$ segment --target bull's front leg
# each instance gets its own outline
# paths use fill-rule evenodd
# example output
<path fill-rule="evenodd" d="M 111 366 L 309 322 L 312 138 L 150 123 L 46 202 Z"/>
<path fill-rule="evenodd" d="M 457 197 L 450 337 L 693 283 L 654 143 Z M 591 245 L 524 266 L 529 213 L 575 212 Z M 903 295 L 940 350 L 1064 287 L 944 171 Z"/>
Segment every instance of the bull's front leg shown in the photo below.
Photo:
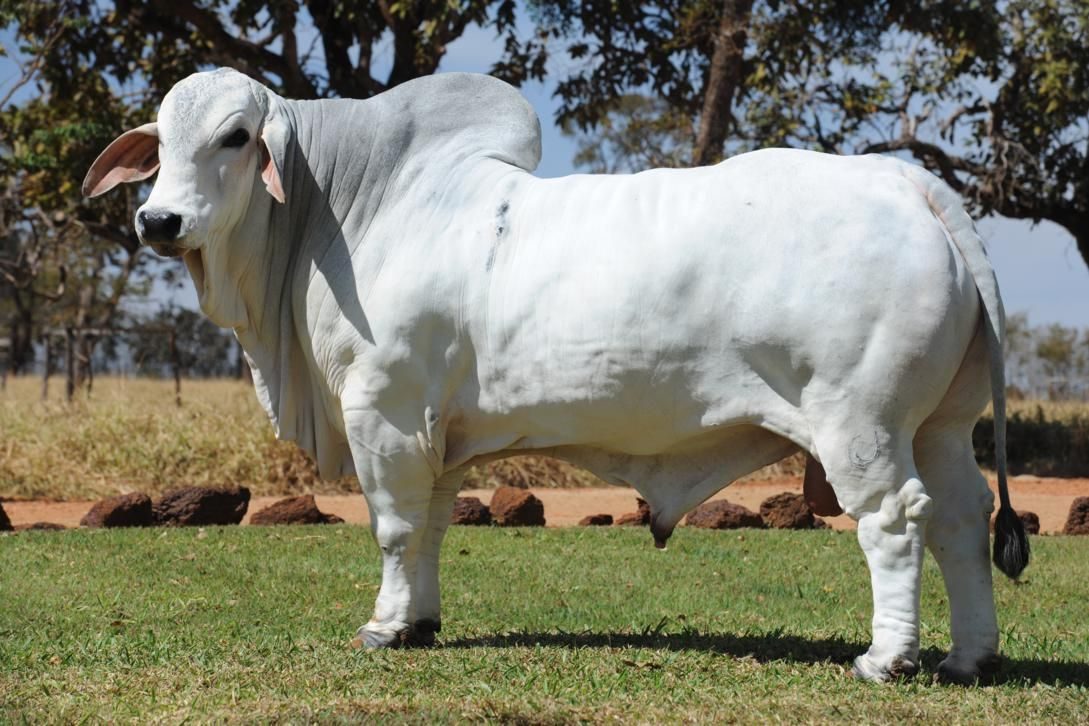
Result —
<path fill-rule="evenodd" d="M 357 642 L 368 648 L 395 647 L 415 644 L 417 640 L 415 627 L 419 605 L 418 578 L 421 550 L 425 540 L 435 480 L 435 472 L 417 437 L 404 434 L 372 408 L 346 408 L 344 412 L 346 431 L 360 483 L 370 511 L 372 528 L 381 552 L 382 562 L 382 580 L 372 618 L 357 631 Z"/>
<path fill-rule="evenodd" d="M 423 645 L 432 645 L 435 634 L 441 630 L 441 610 L 439 573 L 441 545 L 451 520 L 456 497 L 464 477 L 464 472 L 452 472 L 436 479 L 432 495 L 426 528 L 418 560 L 417 575 L 417 598 L 416 619 L 414 623 L 414 642 Z"/>

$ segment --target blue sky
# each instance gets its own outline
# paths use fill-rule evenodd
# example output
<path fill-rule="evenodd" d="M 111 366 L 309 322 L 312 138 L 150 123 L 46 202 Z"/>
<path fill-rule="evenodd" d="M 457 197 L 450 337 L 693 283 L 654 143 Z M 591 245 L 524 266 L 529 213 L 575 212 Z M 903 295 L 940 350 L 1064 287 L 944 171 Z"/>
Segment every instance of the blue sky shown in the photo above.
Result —
<path fill-rule="evenodd" d="M 1025 312 L 1033 325 L 1058 323 L 1089 328 L 1089 270 L 1078 254 L 1073 238 L 1059 226 L 1049 223 L 1034 225 L 1028 222 L 989 217 L 980 222 L 979 229 L 987 243 L 1008 313 Z M 542 121 L 543 139 L 543 157 L 537 172 L 540 176 L 554 177 L 576 172 L 571 160 L 575 153 L 575 140 L 563 136 L 552 122 L 557 104 L 552 98 L 552 84 L 533 82 L 523 87 L 522 91 L 535 107 Z M 499 55 L 500 48 L 491 31 L 472 27 L 467 33 L 449 46 L 439 71 L 486 71 Z M 16 69 L 8 58 L 0 58 L 0 96 L 16 76 Z M 195 295 L 190 285 L 178 298 L 178 302 L 196 307 Z M 556 78 L 566 60 L 561 57 L 551 61 L 550 75 Z M 0 32 L 0 42 L 11 48 L 11 33 Z M 375 64 L 376 74 L 381 75 L 381 62 Z M 75 175 L 81 177 L 84 170 L 75 170 Z"/>

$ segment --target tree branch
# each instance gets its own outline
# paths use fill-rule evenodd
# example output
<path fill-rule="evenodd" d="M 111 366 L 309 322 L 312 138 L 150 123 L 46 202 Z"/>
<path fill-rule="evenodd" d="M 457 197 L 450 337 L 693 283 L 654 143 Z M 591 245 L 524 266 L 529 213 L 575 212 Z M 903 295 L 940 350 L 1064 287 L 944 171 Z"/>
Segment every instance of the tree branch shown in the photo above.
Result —
<path fill-rule="evenodd" d="M 313 87 L 300 66 L 295 29 L 296 18 L 294 10 L 288 6 L 283 6 L 279 15 L 281 25 L 279 29 L 282 40 L 283 56 L 288 75 L 284 79 L 286 87 L 296 88 Z"/>
<path fill-rule="evenodd" d="M 333 4 L 328 0 L 308 0 L 307 7 L 321 38 L 330 88 L 342 97 L 366 98 L 384 90 L 386 86 L 370 76 L 370 65 L 372 40 L 369 30 L 362 21 L 357 24 L 354 34 L 348 25 L 336 17 Z M 360 46 L 358 64 L 353 68 L 349 54 L 350 48 L 358 38 Z"/>
<path fill-rule="evenodd" d="M 109 298 L 104 301 L 100 314 L 95 319 L 95 324 L 100 327 L 109 325 L 123 296 L 127 289 L 128 281 L 136 267 L 140 252 L 129 255 L 117 276 L 113 279 L 113 289 Z"/>
<path fill-rule="evenodd" d="M 966 184 L 955 174 L 959 170 L 974 174 L 983 173 L 984 169 L 978 165 L 960 157 L 953 156 L 934 144 L 905 136 L 898 139 L 870 144 L 862 149 L 861 153 L 882 153 L 905 150 L 910 151 L 915 158 L 923 162 L 925 167 L 938 173 L 947 184 L 960 193 L 966 191 Z"/>
<path fill-rule="evenodd" d="M 64 34 L 66 27 L 62 20 L 70 10 L 70 3 L 64 1 L 57 10 L 56 19 L 49 29 L 48 35 L 30 62 L 24 65 L 20 65 L 20 76 L 8 90 L 0 100 L 0 108 L 5 107 L 17 91 L 31 81 L 44 64 L 46 57 L 57 42 Z"/>
<path fill-rule="evenodd" d="M 121 246 L 130 256 L 135 254 L 140 249 L 140 240 L 134 231 L 126 231 L 119 227 L 111 224 L 80 220 L 79 223 L 86 231 L 95 236 L 115 243 Z"/>
<path fill-rule="evenodd" d="M 284 56 L 278 55 L 259 45 L 244 38 L 238 38 L 228 32 L 215 12 L 200 7 L 191 0 L 151 0 L 156 9 L 165 15 L 177 17 L 189 24 L 202 34 L 213 50 L 213 54 L 222 62 L 241 67 L 244 72 L 260 80 L 264 78 L 260 69 L 265 68 L 279 76 L 283 80 L 285 91 L 295 98 L 317 98 L 317 93 L 313 85 L 304 75 L 292 68 L 290 63 Z"/>
<path fill-rule="evenodd" d="M 952 141 L 951 132 L 955 129 L 955 125 L 964 115 L 974 115 L 982 112 L 986 110 L 986 106 L 979 102 L 969 105 L 961 105 L 950 114 L 947 118 L 943 120 L 939 127 L 939 136 L 943 138 L 948 138 Z"/>

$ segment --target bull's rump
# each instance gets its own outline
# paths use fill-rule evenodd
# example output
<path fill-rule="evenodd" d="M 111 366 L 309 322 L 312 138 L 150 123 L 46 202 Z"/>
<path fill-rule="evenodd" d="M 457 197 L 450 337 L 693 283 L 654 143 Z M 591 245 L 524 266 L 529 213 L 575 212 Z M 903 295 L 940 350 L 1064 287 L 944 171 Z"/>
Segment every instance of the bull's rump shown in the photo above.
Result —
<path fill-rule="evenodd" d="M 514 423 L 526 448 L 583 443 L 636 454 L 674 449 L 715 429 L 755 422 L 803 442 L 806 438 L 805 409 L 815 399 L 859 398 L 870 409 L 899 404 L 898 417 L 922 419 L 939 402 L 970 341 L 977 314 L 975 287 L 922 194 L 900 174 L 900 162 L 874 157 L 845 158 L 798 151 L 772 150 L 743 155 L 715 167 L 692 170 L 661 170 L 625 177 L 578 176 L 554 180 L 527 179 L 510 201 L 511 237 L 497 253 L 473 332 L 480 390 L 470 407 L 490 423 Z"/>

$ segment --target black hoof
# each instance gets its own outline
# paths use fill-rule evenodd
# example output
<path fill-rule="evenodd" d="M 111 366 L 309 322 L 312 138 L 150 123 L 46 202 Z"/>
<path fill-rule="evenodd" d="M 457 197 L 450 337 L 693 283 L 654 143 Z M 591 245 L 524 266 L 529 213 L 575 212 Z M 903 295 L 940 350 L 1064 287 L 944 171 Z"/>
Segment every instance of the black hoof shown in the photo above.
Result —
<path fill-rule="evenodd" d="M 936 682 L 942 684 L 968 686 L 989 684 L 993 682 L 1001 666 L 1001 658 L 997 655 L 989 655 L 976 662 L 976 668 L 967 670 L 955 668 L 944 661 L 939 665 L 935 678 Z"/>
<path fill-rule="evenodd" d="M 441 631 L 441 621 L 426 619 L 416 620 L 405 644 L 412 647 L 433 647 L 435 643 L 435 634 Z"/>

